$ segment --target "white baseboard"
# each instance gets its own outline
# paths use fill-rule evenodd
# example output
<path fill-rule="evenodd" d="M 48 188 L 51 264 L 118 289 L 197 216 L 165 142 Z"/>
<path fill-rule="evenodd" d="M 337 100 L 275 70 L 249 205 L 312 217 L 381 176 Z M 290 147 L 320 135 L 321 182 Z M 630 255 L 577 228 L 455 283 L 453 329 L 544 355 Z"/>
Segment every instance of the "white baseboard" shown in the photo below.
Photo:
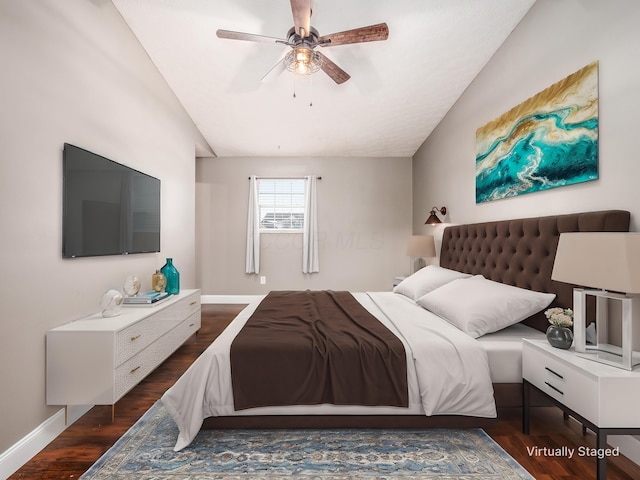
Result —
<path fill-rule="evenodd" d="M 31 432 L 7 450 L 0 455 L 0 479 L 5 480 L 14 473 L 45 447 L 68 427 L 88 411 L 93 406 L 70 406 L 67 410 L 67 422 L 65 425 L 65 408 L 61 409 L 42 423 Z"/>
<path fill-rule="evenodd" d="M 247 304 L 252 302 L 260 298 L 264 295 L 201 295 L 201 304 Z"/>

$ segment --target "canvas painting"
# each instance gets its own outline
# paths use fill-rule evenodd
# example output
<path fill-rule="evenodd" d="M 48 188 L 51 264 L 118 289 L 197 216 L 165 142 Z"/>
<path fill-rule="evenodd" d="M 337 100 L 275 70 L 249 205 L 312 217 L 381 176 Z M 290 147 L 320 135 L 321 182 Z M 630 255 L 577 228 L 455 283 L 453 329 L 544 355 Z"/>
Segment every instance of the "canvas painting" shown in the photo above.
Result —
<path fill-rule="evenodd" d="M 477 130 L 476 135 L 476 203 L 480 203 L 598 179 L 598 65 L 596 61 L 551 86 Z"/>

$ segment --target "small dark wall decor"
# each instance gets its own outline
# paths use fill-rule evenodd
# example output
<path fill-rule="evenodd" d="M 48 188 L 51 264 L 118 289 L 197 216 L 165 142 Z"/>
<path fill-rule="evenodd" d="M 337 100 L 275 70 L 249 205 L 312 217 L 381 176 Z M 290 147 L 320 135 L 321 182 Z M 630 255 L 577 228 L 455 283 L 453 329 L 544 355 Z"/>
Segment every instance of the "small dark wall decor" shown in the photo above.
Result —
<path fill-rule="evenodd" d="M 476 203 L 480 203 L 598 179 L 598 61 L 594 62 L 544 90 L 477 130 L 476 135 Z"/>

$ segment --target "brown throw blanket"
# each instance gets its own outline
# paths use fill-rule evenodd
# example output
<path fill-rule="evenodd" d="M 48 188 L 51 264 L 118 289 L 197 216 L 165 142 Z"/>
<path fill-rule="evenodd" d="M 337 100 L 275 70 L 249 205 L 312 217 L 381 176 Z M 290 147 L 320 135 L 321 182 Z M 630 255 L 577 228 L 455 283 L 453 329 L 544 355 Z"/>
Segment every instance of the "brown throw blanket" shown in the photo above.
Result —
<path fill-rule="evenodd" d="M 408 407 L 406 355 L 402 342 L 366 309 L 348 292 L 318 291 L 281 291 L 268 294 L 233 341 L 230 353 L 235 410 L 266 406 L 331 404 L 341 405 L 390 406 Z"/>

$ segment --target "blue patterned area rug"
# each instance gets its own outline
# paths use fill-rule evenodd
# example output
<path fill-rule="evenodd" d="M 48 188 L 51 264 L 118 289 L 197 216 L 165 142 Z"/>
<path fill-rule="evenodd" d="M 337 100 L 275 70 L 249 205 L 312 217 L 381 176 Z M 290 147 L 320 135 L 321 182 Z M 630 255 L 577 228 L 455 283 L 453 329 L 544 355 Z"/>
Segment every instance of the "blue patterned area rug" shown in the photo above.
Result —
<path fill-rule="evenodd" d="M 172 451 L 179 432 L 159 400 L 129 431 L 82 476 L 81 480 L 263 480 L 288 479 L 321 480 L 380 480 L 398 478 L 405 480 L 430 479 L 463 480 L 534 479 L 481 429 L 459 430 L 446 429 L 418 430 L 202 430 L 191 445 L 179 452 Z"/>

